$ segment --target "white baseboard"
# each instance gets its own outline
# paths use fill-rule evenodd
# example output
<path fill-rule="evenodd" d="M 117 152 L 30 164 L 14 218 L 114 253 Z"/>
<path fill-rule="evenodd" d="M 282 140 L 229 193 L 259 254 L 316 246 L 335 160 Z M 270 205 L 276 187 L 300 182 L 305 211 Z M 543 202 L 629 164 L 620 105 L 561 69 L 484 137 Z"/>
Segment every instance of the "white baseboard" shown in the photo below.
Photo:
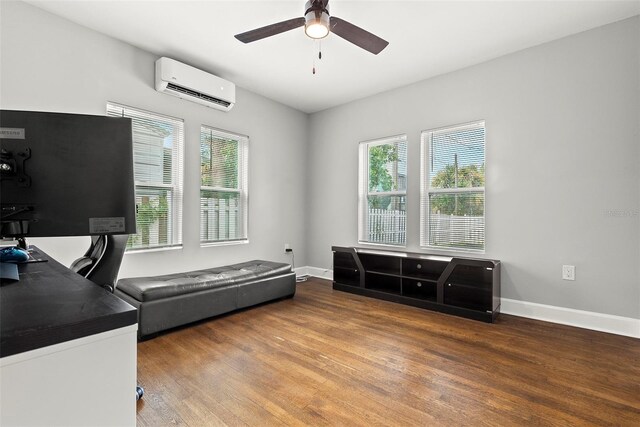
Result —
<path fill-rule="evenodd" d="M 320 278 L 329 280 L 333 280 L 333 271 L 331 270 L 308 266 L 301 267 L 295 268 L 296 276 L 298 277 L 306 275 Z"/>
<path fill-rule="evenodd" d="M 508 314 L 550 322 L 621 335 L 637 338 L 640 338 L 640 319 L 631 318 L 600 313 L 573 309 L 502 298 L 500 313 Z"/>
<path fill-rule="evenodd" d="M 535 303 L 501 298 L 501 313 L 566 325 L 637 338 L 640 338 L 640 319 L 631 318 L 606 314 Z M 295 268 L 296 276 L 307 275 L 324 279 L 333 280 L 333 270 L 307 266 Z"/>

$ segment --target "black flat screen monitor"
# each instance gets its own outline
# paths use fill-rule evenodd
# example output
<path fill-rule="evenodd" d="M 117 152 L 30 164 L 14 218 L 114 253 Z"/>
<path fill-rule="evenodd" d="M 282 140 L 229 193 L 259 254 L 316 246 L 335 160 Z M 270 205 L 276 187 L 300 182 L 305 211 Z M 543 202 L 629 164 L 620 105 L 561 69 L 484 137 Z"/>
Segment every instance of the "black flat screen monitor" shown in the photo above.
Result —
<path fill-rule="evenodd" d="M 2 218 L 1 237 L 30 237 L 79 236 L 113 234 L 136 234 L 132 149 L 132 125 L 130 119 L 88 115 L 42 112 L 0 110 L 0 202 Z"/>

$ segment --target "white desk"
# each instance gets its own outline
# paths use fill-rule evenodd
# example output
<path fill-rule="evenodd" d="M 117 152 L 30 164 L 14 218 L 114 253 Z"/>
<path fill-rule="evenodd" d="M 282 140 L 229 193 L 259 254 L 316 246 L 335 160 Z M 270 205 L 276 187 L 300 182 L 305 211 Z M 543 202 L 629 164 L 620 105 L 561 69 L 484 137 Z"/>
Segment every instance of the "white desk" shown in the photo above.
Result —
<path fill-rule="evenodd" d="M 19 265 L 21 281 L 0 286 L 0 325 L 2 332 L 0 340 L 0 426 L 136 426 L 136 346 L 137 325 L 135 309 L 103 289 L 49 258 L 49 262 Z"/>

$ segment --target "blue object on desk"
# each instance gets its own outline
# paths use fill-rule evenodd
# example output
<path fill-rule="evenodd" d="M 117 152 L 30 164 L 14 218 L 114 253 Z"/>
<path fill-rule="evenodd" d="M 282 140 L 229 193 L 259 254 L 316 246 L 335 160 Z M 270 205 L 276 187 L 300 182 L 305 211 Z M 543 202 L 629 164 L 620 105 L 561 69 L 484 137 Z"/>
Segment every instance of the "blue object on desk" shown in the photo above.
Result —
<path fill-rule="evenodd" d="M 26 262 L 29 258 L 28 252 L 17 247 L 8 247 L 0 249 L 0 262 L 5 263 L 15 263 Z"/>
<path fill-rule="evenodd" d="M 0 262 L 0 280 L 3 282 L 18 281 L 19 279 L 18 266 L 14 263 Z"/>

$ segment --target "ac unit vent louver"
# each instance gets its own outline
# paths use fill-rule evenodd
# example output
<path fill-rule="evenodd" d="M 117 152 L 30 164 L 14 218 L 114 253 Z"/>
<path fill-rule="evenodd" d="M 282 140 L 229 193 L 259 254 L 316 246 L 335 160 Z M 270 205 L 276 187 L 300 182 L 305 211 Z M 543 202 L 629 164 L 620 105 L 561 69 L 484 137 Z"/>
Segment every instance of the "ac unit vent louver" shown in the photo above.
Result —
<path fill-rule="evenodd" d="M 176 91 L 194 97 L 220 105 L 228 108 L 231 103 L 226 101 L 221 100 L 202 93 L 185 88 L 171 83 L 167 83 L 167 89 Z"/>

